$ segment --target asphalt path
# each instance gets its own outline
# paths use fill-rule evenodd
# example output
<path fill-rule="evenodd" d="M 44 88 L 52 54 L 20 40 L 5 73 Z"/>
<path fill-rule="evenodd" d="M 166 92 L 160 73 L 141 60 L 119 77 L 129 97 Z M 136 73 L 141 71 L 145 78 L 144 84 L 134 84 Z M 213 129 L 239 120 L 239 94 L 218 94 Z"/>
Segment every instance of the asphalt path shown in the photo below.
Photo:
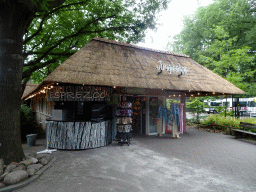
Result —
<path fill-rule="evenodd" d="M 130 146 L 125 145 L 121 146 L 115 143 L 105 147 L 95 149 L 75 151 L 59 151 L 53 153 L 57 160 L 39 179 L 27 186 L 16 191 L 23 192 L 82 192 L 111 192 L 127 191 L 136 192 L 140 191 L 153 192 L 166 192 L 175 191 L 179 192 L 190 191 L 202 192 L 209 191 L 256 191 L 256 145 L 237 140 L 231 136 L 218 133 L 211 133 L 190 128 L 180 139 L 172 139 L 168 137 L 144 136 L 136 136 L 132 141 Z"/>

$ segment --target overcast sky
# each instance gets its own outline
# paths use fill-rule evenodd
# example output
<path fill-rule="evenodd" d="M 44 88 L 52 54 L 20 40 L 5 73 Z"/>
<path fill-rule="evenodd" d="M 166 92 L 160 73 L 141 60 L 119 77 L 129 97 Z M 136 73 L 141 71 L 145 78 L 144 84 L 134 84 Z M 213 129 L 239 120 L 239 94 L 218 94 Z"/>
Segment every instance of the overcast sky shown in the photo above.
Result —
<path fill-rule="evenodd" d="M 212 0 L 171 0 L 171 2 L 169 5 L 167 10 L 160 13 L 160 17 L 159 22 L 162 25 L 158 27 L 158 28 L 156 32 L 152 31 L 148 31 L 145 39 L 145 43 L 141 43 L 137 44 L 137 45 L 149 48 L 157 49 L 161 50 L 165 50 L 168 40 L 170 41 L 171 39 L 172 38 L 168 36 L 173 36 L 181 31 L 182 27 L 182 20 L 183 16 L 188 15 L 190 15 L 194 13 L 198 7 L 203 6 L 207 6 L 207 5 L 212 3 L 214 1 Z"/>

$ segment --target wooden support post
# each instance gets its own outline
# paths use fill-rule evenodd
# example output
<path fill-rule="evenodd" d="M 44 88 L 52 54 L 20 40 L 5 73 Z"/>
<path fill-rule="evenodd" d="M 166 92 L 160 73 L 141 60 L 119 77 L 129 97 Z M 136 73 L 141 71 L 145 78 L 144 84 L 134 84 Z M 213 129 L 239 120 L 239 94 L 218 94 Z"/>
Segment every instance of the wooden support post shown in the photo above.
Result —
<path fill-rule="evenodd" d="M 174 120 L 173 124 L 172 137 L 175 138 L 179 138 L 178 126 L 177 125 Z"/>
<path fill-rule="evenodd" d="M 158 118 L 157 123 L 157 132 L 158 136 L 162 136 L 162 131 L 163 123 L 163 119 L 162 118 Z"/>
<path fill-rule="evenodd" d="M 183 103 L 184 104 L 183 109 L 183 132 L 186 132 L 186 109 L 185 105 L 186 101 L 185 100 L 186 98 L 185 93 L 182 93 L 181 96 L 181 103 Z"/>

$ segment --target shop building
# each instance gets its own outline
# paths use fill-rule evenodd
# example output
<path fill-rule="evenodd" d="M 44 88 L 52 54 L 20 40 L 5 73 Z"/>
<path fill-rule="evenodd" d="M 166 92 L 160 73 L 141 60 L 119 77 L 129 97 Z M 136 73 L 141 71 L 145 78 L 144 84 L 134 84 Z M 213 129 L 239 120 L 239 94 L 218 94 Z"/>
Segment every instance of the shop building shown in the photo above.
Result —
<path fill-rule="evenodd" d="M 186 132 L 186 115 L 184 106 L 186 98 L 197 96 L 226 95 L 244 94 L 244 92 L 226 80 L 196 62 L 186 55 L 144 48 L 129 44 L 117 42 L 106 39 L 98 38 L 94 38 L 87 44 L 58 67 L 41 83 L 36 86 L 28 86 L 22 98 L 25 102 L 29 104 L 36 113 L 37 121 L 41 124 L 43 128 L 48 130 L 49 147 L 61 149 L 84 149 L 104 146 L 111 143 L 116 136 L 125 139 L 130 136 L 124 133 L 154 135 L 161 135 L 171 130 L 173 137 L 179 137 L 179 134 Z M 166 99 L 170 98 L 179 100 L 181 104 L 173 104 L 169 110 L 166 109 Z"/>

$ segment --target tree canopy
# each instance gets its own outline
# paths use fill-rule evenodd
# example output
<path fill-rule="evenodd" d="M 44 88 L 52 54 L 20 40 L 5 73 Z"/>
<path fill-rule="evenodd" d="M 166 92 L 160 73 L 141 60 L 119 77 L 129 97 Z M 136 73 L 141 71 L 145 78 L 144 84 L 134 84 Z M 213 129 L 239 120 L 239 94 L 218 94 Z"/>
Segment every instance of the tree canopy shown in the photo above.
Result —
<path fill-rule="evenodd" d="M 139 1 L 135 0 L 96 0 L 92 1 L 88 0 L 66 0 L 62 5 L 53 9 L 46 9 L 42 12 L 37 12 L 33 20 L 27 30 L 24 36 L 24 44 L 23 49 L 24 57 L 23 78 L 25 84 L 30 77 L 35 81 L 39 82 L 45 78 L 51 71 L 82 47 L 90 40 L 96 36 L 129 43 L 131 42 L 135 43 L 141 40 L 145 35 L 145 30 L 149 28 L 152 29 L 156 27 L 157 21 L 157 13 L 161 10 L 166 9 L 169 0 L 143 0 Z"/>
<path fill-rule="evenodd" d="M 256 37 L 254 33 L 256 28 L 256 17 L 255 13 L 256 9 L 256 2 L 251 0 L 215 0 L 213 3 L 206 7 L 201 7 L 192 15 L 185 18 L 183 22 L 184 27 L 180 33 L 174 37 L 174 42 L 169 44 L 169 48 L 176 52 L 181 52 L 191 56 L 191 58 L 225 78 L 240 88 L 247 92 L 248 95 L 256 95 L 256 86 L 255 82 L 256 78 L 256 70 L 255 66 L 256 62 L 255 58 L 256 44 L 255 45 Z"/>
<path fill-rule="evenodd" d="M 23 89 L 30 78 L 39 82 L 55 68 L 75 52 L 86 44 L 91 39 L 96 36 L 103 37 L 126 42 L 135 42 L 140 41 L 145 34 L 147 28 L 155 28 L 157 23 L 157 13 L 161 10 L 166 8 L 169 0 L 82 0 L 0 0 L 0 88 L 1 92 L 0 97 L 0 158 L 3 158 L 5 163 L 9 163 L 13 161 L 19 162 L 24 156 L 20 136 L 20 125 L 21 83 L 23 83 Z"/>

